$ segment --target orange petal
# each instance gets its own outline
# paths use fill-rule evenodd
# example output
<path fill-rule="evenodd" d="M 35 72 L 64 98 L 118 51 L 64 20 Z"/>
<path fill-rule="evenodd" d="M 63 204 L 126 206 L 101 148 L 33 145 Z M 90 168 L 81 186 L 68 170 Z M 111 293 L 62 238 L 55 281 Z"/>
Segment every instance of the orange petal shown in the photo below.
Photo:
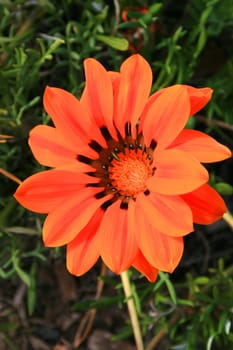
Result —
<path fill-rule="evenodd" d="M 78 141 L 76 147 L 69 145 L 65 138 L 56 128 L 44 125 L 38 125 L 31 130 L 29 140 L 29 144 L 31 149 L 34 156 L 40 164 L 47 166 L 54 167 L 61 166 L 70 163 L 77 162 L 77 154 L 83 154 L 88 157 L 94 158 L 96 154 L 92 149 L 84 144 L 78 146 Z"/>
<path fill-rule="evenodd" d="M 83 275 L 85 273 L 94 265 L 99 257 L 99 244 L 98 235 L 96 235 L 96 232 L 102 219 L 104 213 L 102 209 L 98 209 L 89 222 L 73 241 L 69 242 L 67 246 L 67 268 L 69 272 L 77 276 Z"/>
<path fill-rule="evenodd" d="M 172 237 L 165 235 L 161 233 L 152 226 L 142 212 L 139 212 L 137 216 L 137 224 L 136 228 L 137 238 L 138 245 L 142 252 L 145 257 L 152 266 L 159 270 L 168 272 L 172 272 L 177 266 L 182 256 L 183 252 L 183 237 Z"/>
<path fill-rule="evenodd" d="M 213 91 L 212 89 L 208 87 L 204 88 L 195 88 L 191 86 L 186 85 L 187 90 L 190 100 L 191 105 L 190 116 L 194 115 L 195 114 L 200 110 L 205 107 L 206 104 L 208 103 L 212 96 Z"/>
<path fill-rule="evenodd" d="M 84 65 L 86 81 L 86 85 L 81 101 L 87 105 L 98 127 L 106 126 L 113 137 L 116 138 L 116 134 L 115 129 L 113 125 L 113 91 L 112 84 L 110 76 L 103 66 L 96 60 L 92 58 L 89 58 L 84 61 Z"/>
<path fill-rule="evenodd" d="M 119 85 L 120 81 L 120 76 L 121 76 L 119 72 L 111 71 L 109 71 L 107 72 L 111 80 L 112 85 L 113 89 L 113 95 L 118 92 Z"/>
<path fill-rule="evenodd" d="M 192 191 L 208 181 L 208 172 L 195 158 L 190 156 L 186 153 L 182 151 L 173 149 L 162 151 L 154 154 L 154 161 L 155 171 L 153 176 L 148 179 L 147 184 L 148 188 L 152 191 L 157 192 L 162 194 L 173 195 L 177 195 Z"/>
<path fill-rule="evenodd" d="M 145 275 L 149 282 L 154 282 L 157 278 L 158 274 L 158 270 L 151 265 L 145 258 L 141 251 L 138 251 L 138 253 L 132 264 L 132 266 L 144 275 Z"/>
<path fill-rule="evenodd" d="M 106 146 L 105 140 L 103 138 L 96 124 L 92 121 L 87 109 L 75 96 L 68 92 L 62 89 L 50 87 L 46 87 L 43 98 L 44 106 L 46 111 L 52 119 L 55 125 L 58 129 L 65 137 L 67 143 L 72 145 L 73 147 L 82 146 L 83 143 L 87 144 L 93 139 L 97 141 L 104 147 Z"/>
<path fill-rule="evenodd" d="M 123 136 L 125 136 L 125 126 L 126 122 L 131 122 L 133 126 L 135 126 L 144 108 L 148 98 L 151 90 L 152 78 L 152 72 L 150 67 L 146 60 L 140 55 L 136 54 L 125 60 L 121 67 L 120 72 L 120 82 L 118 95 L 117 99 L 117 103 L 116 112 L 114 117 L 115 123 L 117 127 Z M 132 131 L 135 129 L 133 127 Z"/>
<path fill-rule="evenodd" d="M 202 224 L 210 224 L 220 219 L 226 211 L 227 209 L 223 199 L 221 197 L 214 189 L 209 186 L 206 184 L 192 192 L 181 196 L 190 207 L 193 213 L 193 219 L 195 223 Z"/>
<path fill-rule="evenodd" d="M 188 119 L 190 112 L 190 103 L 186 88 L 181 85 L 175 85 L 166 89 L 165 89 L 154 101 L 152 97 L 148 102 L 143 112 L 142 117 L 142 128 L 146 146 L 149 146 L 153 138 L 157 143 L 157 148 L 164 148 L 170 144 L 180 132 L 184 127 Z"/>
<path fill-rule="evenodd" d="M 125 270 L 129 268 L 132 262 L 136 255 L 137 251 L 137 247 L 134 233 L 132 229 L 129 224 L 128 215 L 128 210 L 119 208 L 122 201 L 118 200 L 109 207 L 108 208 L 105 213 L 97 234 L 100 235 L 100 254 L 103 260 L 108 267 L 114 272 L 118 274 Z"/>
<path fill-rule="evenodd" d="M 57 170 L 57 169 L 45 171 L 35 174 L 26 179 L 18 188 L 14 195 L 14 196 L 20 203 L 22 205 L 28 209 L 40 213 L 47 213 L 55 209 L 57 205 L 65 200 L 76 191 L 84 188 L 87 183 L 91 183 L 98 182 L 98 179 L 91 177 L 76 170 L 72 167 L 68 168 L 65 170 Z M 80 168 L 87 169 L 86 164 L 80 164 Z"/>
<path fill-rule="evenodd" d="M 142 212 L 149 223 L 156 229 L 161 232 L 170 236 L 183 236 L 193 231 L 193 220 L 192 213 L 189 207 L 181 197 L 177 196 L 168 196 L 150 193 L 147 197 L 143 193 L 137 196 L 137 212 Z"/>
<path fill-rule="evenodd" d="M 80 190 L 75 193 L 67 198 L 65 202 L 59 203 L 59 206 L 50 213 L 48 215 L 44 223 L 43 230 L 43 238 L 45 246 L 51 246 L 55 247 L 64 245 L 72 241 L 78 234 L 88 223 L 96 211 L 101 205 L 104 202 L 108 200 L 111 196 L 106 196 L 98 200 L 95 198 L 95 194 L 100 191 L 93 188 L 85 188 L 82 190 Z"/>
<path fill-rule="evenodd" d="M 117 107 L 117 103 L 119 90 L 120 80 L 120 73 L 118 72 L 108 71 L 108 74 L 110 78 L 112 83 L 113 93 L 113 110 L 116 111 Z"/>
<path fill-rule="evenodd" d="M 187 85 L 181 85 L 188 90 L 187 91 L 187 92 L 189 96 L 190 104 L 190 116 L 194 115 L 196 113 L 203 108 L 204 108 L 207 103 L 208 103 L 212 96 L 213 90 L 210 88 L 195 88 L 191 86 Z M 161 89 L 154 93 L 150 98 L 149 104 L 154 103 L 154 102 L 161 94 L 165 92 L 165 90 L 170 89 L 170 87 L 166 87 L 166 88 Z"/>
<path fill-rule="evenodd" d="M 169 147 L 170 148 L 181 150 L 187 152 L 191 155 L 198 159 L 199 161 L 204 163 L 220 161 L 230 157 L 232 152 L 225 146 L 221 144 L 211 137 L 199 131 L 194 130 L 184 129 L 173 142 Z"/>

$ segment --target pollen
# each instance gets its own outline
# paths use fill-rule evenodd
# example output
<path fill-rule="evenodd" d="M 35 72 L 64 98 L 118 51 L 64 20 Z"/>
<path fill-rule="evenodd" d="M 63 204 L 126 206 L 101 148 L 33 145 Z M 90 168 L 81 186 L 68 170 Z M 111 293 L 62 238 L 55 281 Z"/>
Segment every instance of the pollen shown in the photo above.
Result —
<path fill-rule="evenodd" d="M 145 154 L 138 150 L 137 151 L 133 150 L 125 153 L 121 153 L 117 155 L 117 157 L 113 159 L 109 168 L 109 178 L 111 181 L 112 185 L 122 196 L 129 197 L 134 197 L 141 192 L 144 192 L 147 188 L 146 184 L 147 180 L 152 174 L 151 163 L 148 159 Z"/>

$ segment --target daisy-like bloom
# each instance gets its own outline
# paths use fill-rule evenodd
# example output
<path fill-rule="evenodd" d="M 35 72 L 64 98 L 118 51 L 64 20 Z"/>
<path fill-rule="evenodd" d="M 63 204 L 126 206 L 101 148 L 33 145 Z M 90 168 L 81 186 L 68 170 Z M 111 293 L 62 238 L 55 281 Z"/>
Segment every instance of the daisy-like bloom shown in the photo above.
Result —
<path fill-rule="evenodd" d="M 111 270 L 118 274 L 133 266 L 151 281 L 156 279 L 158 270 L 172 272 L 180 261 L 183 251 L 183 236 L 193 231 L 193 223 L 209 224 L 219 219 L 226 210 L 224 202 L 217 192 L 208 185 L 208 172 L 201 164 L 225 159 L 231 156 L 229 149 L 202 132 L 184 129 L 189 117 L 205 106 L 210 99 L 213 91 L 209 88 L 198 89 L 184 85 L 175 85 L 161 90 L 151 95 L 152 72 L 147 62 L 139 55 L 133 55 L 122 64 L 119 72 L 108 71 L 95 59 L 89 58 L 84 61 L 86 85 L 80 100 L 64 90 L 47 86 L 44 95 L 44 108 L 52 119 L 54 126 L 38 125 L 30 133 L 29 144 L 34 155 L 38 162 L 53 169 L 43 171 L 29 177 L 20 185 L 15 194 L 15 198 L 24 206 L 33 211 L 47 214 L 43 228 L 43 239 L 46 246 L 54 247 L 67 245 L 67 266 L 69 271 L 78 276 L 83 274 L 93 266 L 100 257 Z"/>

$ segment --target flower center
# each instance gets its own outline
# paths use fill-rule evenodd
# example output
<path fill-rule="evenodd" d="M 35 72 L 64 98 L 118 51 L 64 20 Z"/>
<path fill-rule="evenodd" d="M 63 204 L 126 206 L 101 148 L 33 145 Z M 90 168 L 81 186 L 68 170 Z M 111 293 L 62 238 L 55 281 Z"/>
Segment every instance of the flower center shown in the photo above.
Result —
<path fill-rule="evenodd" d="M 99 199 L 111 194 L 112 198 L 107 200 L 100 206 L 105 210 L 113 203 L 118 200 L 121 200 L 121 209 L 127 209 L 130 200 L 136 200 L 137 195 L 142 192 L 147 196 L 150 192 L 146 185 L 147 179 L 153 175 L 156 169 L 153 165 L 153 154 L 157 144 L 156 140 L 152 139 L 149 147 L 146 147 L 142 133 L 136 132 L 136 136 L 134 139 L 131 134 L 131 127 L 130 123 L 126 123 L 125 128 L 125 137 L 123 138 L 117 130 L 118 140 L 113 139 L 105 126 L 101 127 L 100 130 L 106 141 L 107 147 L 103 147 L 94 140 L 90 141 L 89 146 L 98 153 L 98 158 L 92 159 L 82 155 L 78 155 L 77 159 L 81 162 L 91 165 L 93 170 L 86 172 L 86 174 L 99 179 L 98 183 L 87 183 L 85 187 L 99 187 L 100 191 L 95 194 L 95 198 Z"/>
<path fill-rule="evenodd" d="M 137 194 L 146 190 L 146 182 L 148 178 L 152 175 L 152 170 L 147 158 L 141 151 L 136 152 L 131 150 L 125 153 L 118 154 L 116 158 L 113 159 L 109 168 L 109 178 L 113 187 L 123 196 L 130 197 L 135 197 Z"/>

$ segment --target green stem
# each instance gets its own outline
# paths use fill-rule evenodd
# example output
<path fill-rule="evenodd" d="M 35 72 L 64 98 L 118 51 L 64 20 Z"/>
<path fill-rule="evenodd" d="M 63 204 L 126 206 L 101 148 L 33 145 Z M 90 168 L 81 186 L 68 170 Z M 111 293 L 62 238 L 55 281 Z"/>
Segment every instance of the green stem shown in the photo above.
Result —
<path fill-rule="evenodd" d="M 127 271 L 125 271 L 121 273 L 121 278 L 125 295 L 129 313 L 133 330 L 135 340 L 136 344 L 137 350 L 144 350 L 144 344 L 143 346 L 142 336 L 140 328 L 137 314 L 134 301 L 133 298 L 132 291 L 129 279 L 129 276 Z"/>

